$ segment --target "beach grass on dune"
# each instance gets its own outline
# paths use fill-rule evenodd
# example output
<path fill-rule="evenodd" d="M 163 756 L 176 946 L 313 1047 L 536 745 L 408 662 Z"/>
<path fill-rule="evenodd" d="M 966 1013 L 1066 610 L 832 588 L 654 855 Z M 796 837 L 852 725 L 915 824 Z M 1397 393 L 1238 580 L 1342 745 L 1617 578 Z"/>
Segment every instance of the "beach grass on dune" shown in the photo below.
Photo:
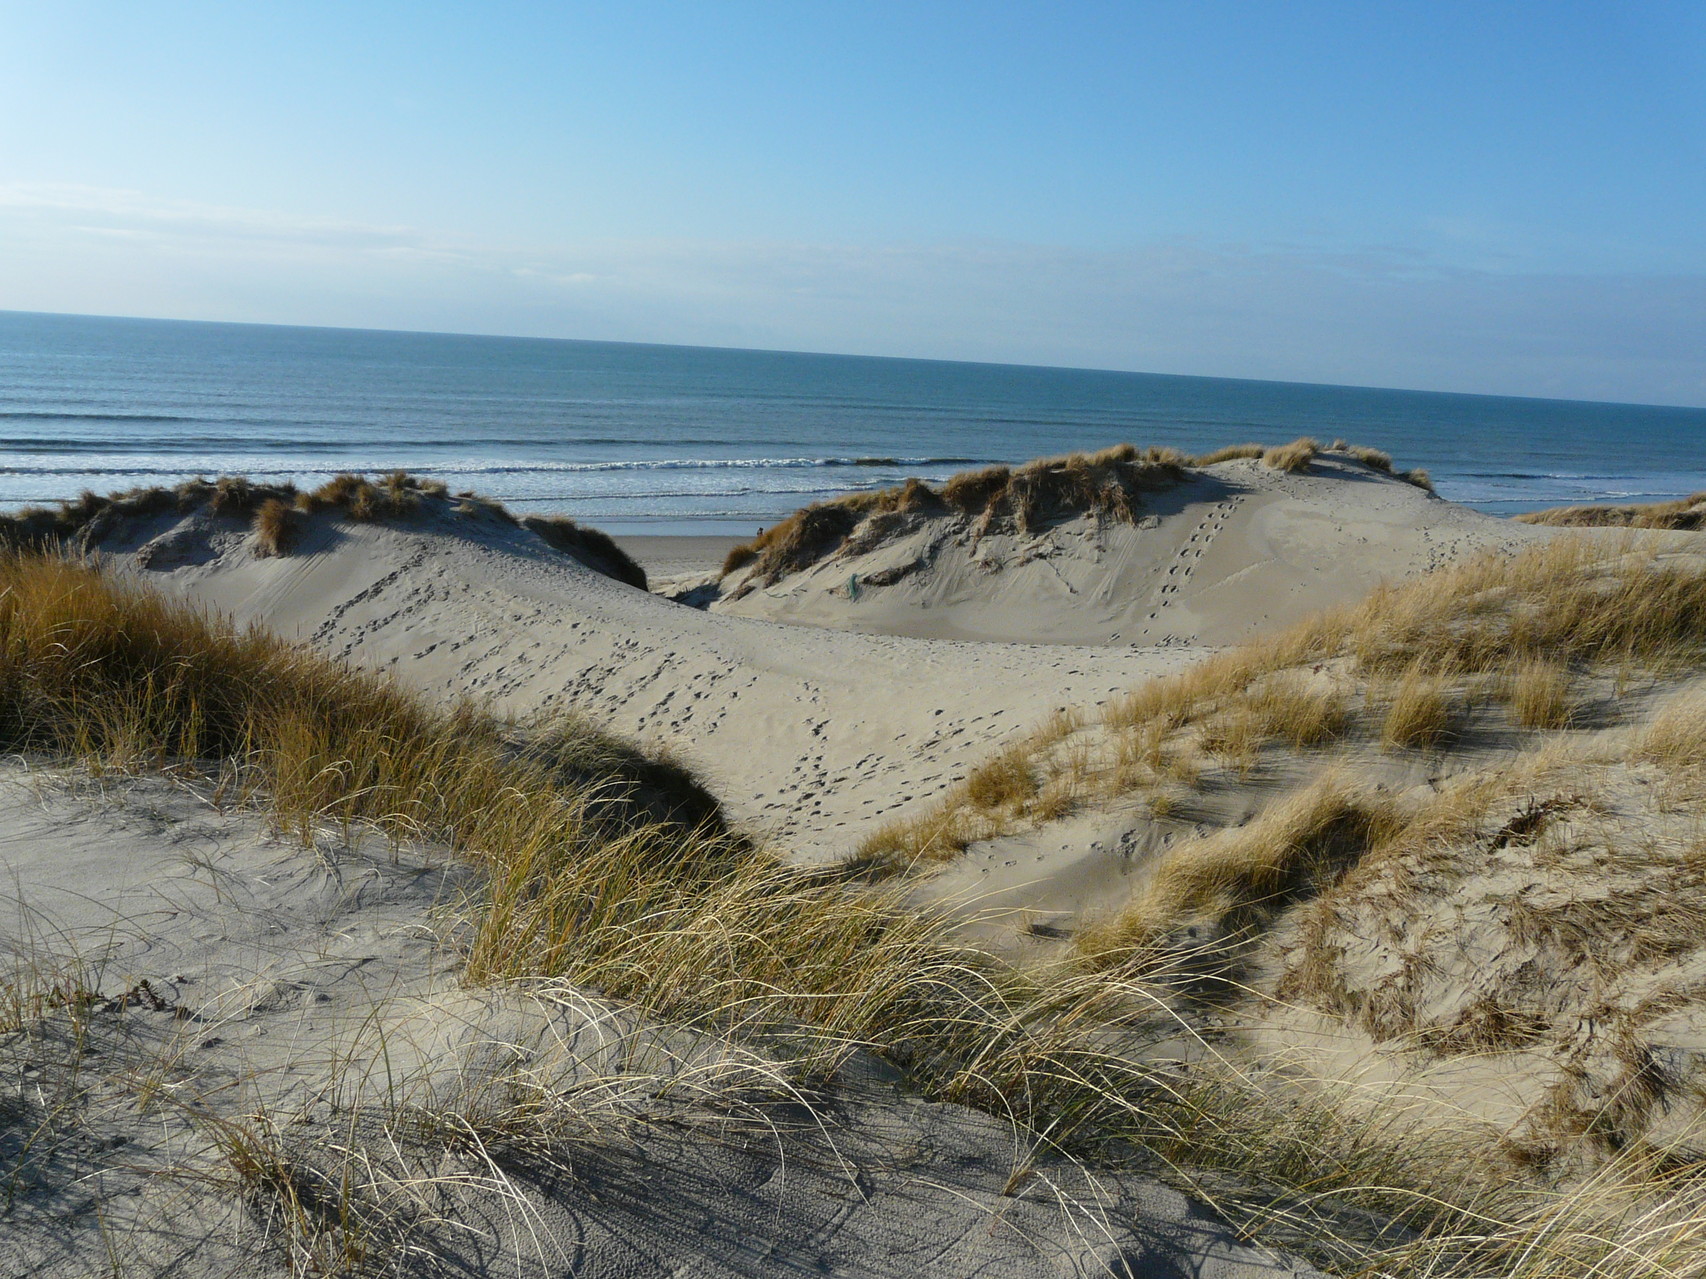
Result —
<path fill-rule="evenodd" d="M 1273 469 L 1293 473 L 1306 471 L 1323 450 L 1317 441 L 1305 438 L 1273 449 L 1257 444 L 1231 446 L 1195 458 L 1165 446 L 1140 449 L 1129 442 L 1100 450 L 1037 460 L 1018 466 L 992 466 L 955 474 L 935 489 L 915 478 L 893 488 L 848 494 L 804 507 L 729 551 L 721 572 L 725 577 L 745 569 L 766 586 L 839 552 L 859 553 L 881 543 L 887 535 L 908 525 L 908 517 L 940 516 L 964 519 L 975 538 L 1002 531 L 1033 535 L 1060 519 L 1085 516 L 1117 524 L 1135 524 L 1141 517 L 1145 495 L 1184 483 L 1190 471 L 1228 461 L 1259 459 Z M 1389 454 L 1336 441 L 1330 451 L 1431 491 L 1425 471 L 1394 472 Z"/>
<path fill-rule="evenodd" d="M 1706 528 L 1706 490 L 1668 502 L 1623 505 L 1611 504 L 1568 506 L 1520 514 L 1513 518 L 1521 522 L 1559 527 L 1626 527 L 1642 529 L 1692 531 Z"/>
<path fill-rule="evenodd" d="M 666 1019 L 760 1037 L 807 1079 L 829 1078 L 855 1052 L 875 1052 L 904 1067 L 921 1091 L 1009 1116 L 1045 1145 L 1094 1158 L 1136 1141 L 1253 1232 L 1306 1233 L 1344 1274 L 1613 1276 L 1684 1273 L 1704 1257 L 1706 1221 L 1634 1164 L 1600 1172 L 1596 1185 L 1557 1194 L 1488 1165 L 1485 1136 L 1422 1131 L 1397 1116 L 1285 1094 L 1208 1064 L 1187 1079 L 1142 1064 L 1129 1051 L 1146 1033 L 1175 1030 L 1141 971 L 1068 965 L 1029 973 L 1008 968 L 950 938 L 942 921 L 905 905 L 898 889 L 795 868 L 724 828 L 687 777 L 661 778 L 630 750 L 574 722 L 527 734 L 466 707 L 431 710 L 379 676 L 356 673 L 253 630 L 234 630 L 78 564 L 17 554 L 0 562 L 0 740 L 8 749 L 81 760 L 94 769 L 172 769 L 224 801 L 261 805 L 284 830 L 441 841 L 484 872 L 466 962 L 469 981 L 564 977 Z M 1218 864 L 1164 886 L 1174 913 L 1231 893 L 1277 892 L 1381 817 L 1323 789 L 1268 845 L 1227 846 Z M 1301 683 L 1278 686 L 1248 712 L 1285 738 L 1316 741 L 1343 713 Z M 1117 713 L 1147 723 L 1160 716 L 1189 720 L 1192 699 L 1233 689 L 1236 662 L 1164 692 L 1141 692 Z M 1419 1234 L 1395 1245 L 1335 1238 L 1334 1203 L 1391 1216 Z M 988 801 L 1022 805 L 1030 784 L 991 773 Z M 1360 634 L 1341 619 L 1286 642 L 1284 653 L 1310 652 L 1323 635 Z M 1616 651 L 1634 642 L 1623 623 L 1570 653 Z M 269 1150 L 232 1145 L 267 1186 Z M 1655 733 L 1647 750 L 1680 751 L 1683 729 Z M 1685 650 L 1694 632 L 1671 625 L 1668 651 Z M 1083 722 L 1067 715 L 1052 731 L 1082 732 Z M 1369 661 L 1391 664 L 1381 643 L 1371 644 Z M 1582 617 L 1615 620 L 1583 601 Z"/>
<path fill-rule="evenodd" d="M 1518 728 L 1558 729 L 1571 723 L 1579 690 L 1595 672 L 1680 672 L 1706 657 L 1706 573 L 1695 560 L 1670 556 L 1634 535 L 1615 546 L 1563 538 L 1516 556 L 1491 555 L 1402 585 L 1384 585 L 1359 604 L 1327 612 L 1209 659 L 1188 671 L 1146 684 L 1089 719 L 1099 750 L 1062 750 L 1074 734 L 1049 723 L 990 757 L 930 809 L 871 833 L 861 849 L 864 857 L 900 865 L 951 857 L 973 840 L 1027 828 L 1063 811 L 1040 796 L 1102 802 L 1189 776 L 1213 756 L 1251 766 L 1261 749 L 1326 747 L 1373 739 L 1392 751 L 1431 751 L 1446 746 L 1470 715 L 1501 705 Z"/>
<path fill-rule="evenodd" d="M 52 507 L 32 507 L 0 516 L 0 547 L 36 551 L 93 550 L 127 522 L 167 516 L 187 517 L 200 512 L 247 524 L 254 536 L 255 553 L 262 558 L 287 556 L 295 550 L 310 516 L 328 513 L 354 522 L 405 524 L 431 508 L 465 518 L 490 519 L 532 532 L 553 549 L 574 556 L 597 571 L 644 591 L 648 586 L 645 572 L 609 535 L 564 516 L 518 518 L 498 502 L 465 493 L 452 498 L 443 482 L 398 470 L 374 478 L 352 473 L 340 473 L 316 489 L 299 490 L 292 484 L 258 484 L 241 475 L 191 480 L 172 488 L 148 487 L 101 495 L 90 492 Z"/>

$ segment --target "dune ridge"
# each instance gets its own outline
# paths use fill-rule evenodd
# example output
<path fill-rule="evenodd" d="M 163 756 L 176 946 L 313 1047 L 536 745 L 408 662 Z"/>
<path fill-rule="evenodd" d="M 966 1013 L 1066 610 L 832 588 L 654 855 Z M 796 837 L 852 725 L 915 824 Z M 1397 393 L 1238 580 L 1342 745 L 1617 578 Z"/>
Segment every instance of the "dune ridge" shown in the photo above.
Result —
<path fill-rule="evenodd" d="M 1307 438 L 1282 447 L 1236 446 L 1197 458 L 1129 446 L 958 475 L 936 492 L 920 482 L 810 506 L 731 553 L 715 583 L 687 582 L 675 593 L 715 612 L 827 627 L 942 639 L 1159 646 L 1232 643 L 1361 595 L 1386 578 L 1423 572 L 1485 547 L 1514 547 L 1533 537 L 1528 530 L 1437 500 L 1420 472 L 1397 473 L 1385 453 L 1336 441 L 1328 449 Z"/>

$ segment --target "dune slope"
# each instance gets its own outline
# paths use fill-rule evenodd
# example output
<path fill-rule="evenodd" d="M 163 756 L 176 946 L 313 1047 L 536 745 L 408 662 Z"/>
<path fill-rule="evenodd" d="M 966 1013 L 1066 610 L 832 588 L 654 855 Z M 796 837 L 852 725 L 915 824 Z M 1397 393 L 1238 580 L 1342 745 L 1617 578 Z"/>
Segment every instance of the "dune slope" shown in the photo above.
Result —
<path fill-rule="evenodd" d="M 1538 531 L 1458 506 L 1347 453 L 1328 452 L 1295 471 L 1279 470 L 1254 457 L 1175 469 L 1179 478 L 1138 489 L 1112 513 L 1064 507 L 1035 520 L 996 519 L 920 502 L 911 510 L 869 513 L 817 560 L 777 577 L 761 561 L 742 565 L 723 578 L 712 611 L 819 626 L 935 638 L 1133 646 L 1234 643 L 1331 606 L 1359 598 L 1382 580 L 1399 580 L 1485 550 L 1506 550 L 1534 542 Z"/>
<path fill-rule="evenodd" d="M 459 515 L 443 500 L 427 499 L 408 521 L 357 523 L 326 512 L 307 517 L 291 554 L 263 555 L 246 526 L 167 514 L 101 544 L 105 556 L 167 593 L 308 643 L 321 652 L 385 671 L 434 697 L 475 696 L 504 713 L 531 716 L 572 708 L 635 740 L 674 751 L 712 786 L 734 818 L 784 839 L 806 856 L 849 852 L 866 822 L 905 811 L 940 791 L 987 748 L 1069 702 L 1101 702 L 1152 673 L 1181 668 L 1190 656 L 1154 650 L 951 644 L 816 630 L 707 614 L 627 586 L 551 551 L 525 530 L 487 514 Z"/>
<path fill-rule="evenodd" d="M 545 1276 L 784 1276 L 804 1272 L 1026 1278 L 1128 1274 L 1277 1279 L 1315 1273 L 1243 1244 L 1197 1205 L 1141 1174 L 1089 1174 L 1057 1159 L 1028 1160 L 1009 1125 L 959 1106 L 926 1103 L 874 1082 L 800 1100 L 780 1063 L 717 1039 L 660 1027 L 561 983 L 464 990 L 445 912 L 471 884 L 467 866 L 434 847 L 361 849 L 329 833 L 309 848 L 271 834 L 254 815 L 218 809 L 204 792 L 152 778 L 93 779 L 79 769 L 32 771 L 14 762 L 0 771 L 0 836 L 11 878 L 0 912 L 4 990 L 33 1001 L 33 1013 L 11 1025 L 0 1008 L 0 1074 L 17 1084 L 0 1097 L 0 1273 L 68 1279 L 104 1274 L 211 1279 L 319 1274 Z"/>

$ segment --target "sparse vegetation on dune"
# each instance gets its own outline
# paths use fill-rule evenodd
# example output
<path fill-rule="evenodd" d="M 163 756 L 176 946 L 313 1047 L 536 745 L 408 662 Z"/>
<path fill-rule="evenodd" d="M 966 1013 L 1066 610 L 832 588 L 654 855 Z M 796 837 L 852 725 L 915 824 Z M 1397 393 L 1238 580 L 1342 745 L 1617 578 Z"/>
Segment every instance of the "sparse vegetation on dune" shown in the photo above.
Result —
<path fill-rule="evenodd" d="M 847 545 L 856 529 L 869 528 L 869 542 L 879 541 L 886 530 L 879 522 L 884 517 L 951 513 L 971 520 L 979 535 L 1000 528 L 1034 534 L 1049 520 L 1084 514 L 1123 523 L 1135 522 L 1144 491 L 1168 487 L 1181 481 L 1188 459 L 1174 451 L 1122 445 L 1096 452 L 1043 459 L 1015 468 L 1000 466 L 955 475 L 937 491 L 915 478 L 896 488 L 847 495 L 804 508 L 729 553 L 724 574 L 750 567 L 766 584 L 809 566 Z"/>
<path fill-rule="evenodd" d="M 1706 492 L 1698 492 L 1684 498 L 1668 502 L 1626 505 L 1587 505 L 1562 507 L 1521 514 L 1514 517 L 1519 522 L 1562 527 L 1627 527 L 1641 529 L 1691 531 L 1706 529 Z"/>
<path fill-rule="evenodd" d="M 1184 932 L 1174 950 L 1199 953 L 1220 965 L 1231 961 L 1233 944 L 1298 897 L 1339 876 L 1371 846 L 1391 837 L 1401 824 L 1390 803 L 1370 799 L 1332 772 L 1270 807 L 1248 825 L 1221 831 L 1194 846 L 1191 856 L 1165 859 L 1136 899 L 1114 919 L 1081 935 L 1079 947 L 1090 956 L 1115 955 L 1121 964 L 1155 968 L 1169 964 L 1169 937 Z"/>
<path fill-rule="evenodd" d="M 871 834 L 863 855 L 898 864 L 953 856 L 970 841 L 1025 828 L 1060 813 L 1063 794 L 1079 802 L 1143 796 L 1200 773 L 1211 756 L 1247 772 L 1263 750 L 1344 747 L 1374 741 L 1396 751 L 1433 750 L 1476 723 L 1509 722 L 1526 729 L 1558 728 L 1569 722 L 1591 672 L 1679 671 L 1706 657 L 1706 570 L 1695 560 L 1670 558 L 1635 540 L 1619 548 L 1562 539 L 1516 557 L 1491 556 L 1399 586 L 1384 586 L 1362 601 L 1217 656 L 1175 677 L 1154 681 L 1104 709 L 1097 721 L 1068 733 L 1051 724 L 1002 750 L 1003 771 L 1029 777 L 1025 788 L 1005 787 L 999 802 L 979 802 L 988 792 L 969 777 L 929 811 Z"/>
<path fill-rule="evenodd" d="M 597 529 L 580 524 L 565 516 L 523 518 L 521 526 L 537 534 L 554 549 L 574 554 L 583 559 L 593 561 L 605 574 L 640 590 L 649 589 L 645 571 L 608 535 Z"/>
<path fill-rule="evenodd" d="M 1511 559 L 1492 558 L 1439 572 L 1150 684 L 1079 723 L 1053 724 L 1008 745 L 934 808 L 872 837 L 864 856 L 907 866 L 950 855 L 969 841 L 1025 831 L 1076 807 L 1142 805 L 1163 816 L 1183 803 L 1209 815 L 1213 791 L 1255 777 L 1270 798 L 1247 823 L 1186 836 L 1154 855 L 1127 906 L 1076 935 L 1079 963 L 1145 977 L 1178 999 L 1261 1008 L 1263 998 L 1320 1011 L 1404 1052 L 1444 1056 L 1522 1051 L 1551 1064 L 1537 1073 L 1529 1111 L 1488 1150 L 1489 1168 L 1509 1159 L 1561 1185 L 1582 1186 L 1584 1222 L 1614 1204 L 1650 1213 L 1679 1251 L 1636 1256 L 1706 1263 L 1701 1220 L 1664 1177 L 1699 1158 L 1698 1081 L 1672 1041 L 1692 1042 L 1698 965 L 1706 958 L 1706 862 L 1706 713 L 1697 684 L 1706 663 L 1706 560 L 1632 537 L 1618 544 L 1562 539 Z M 1593 1273 L 1572 1244 L 1527 1273 Z M 1655 714 L 1620 706 L 1621 693 L 1681 690 Z M 1594 1184 L 1590 1171 L 1624 1161 L 1644 1190 Z M 1456 760 L 1447 752 L 1477 734 L 1502 748 Z M 1397 755 L 1428 761 L 1428 785 L 1409 780 Z"/>
<path fill-rule="evenodd" d="M 1230 446 L 1195 458 L 1170 448 L 1122 444 L 1094 452 L 1041 459 L 1017 467 L 992 466 L 951 476 L 937 490 L 915 477 L 894 488 L 849 494 L 805 507 L 762 532 L 758 537 L 731 549 L 722 568 L 724 577 L 746 569 L 767 585 L 842 551 L 857 554 L 878 544 L 891 532 L 909 526 L 906 516 L 949 515 L 967 520 L 975 537 L 997 530 L 1036 534 L 1052 522 L 1081 515 L 1128 525 L 1140 519 L 1144 493 L 1168 489 L 1186 480 L 1189 471 L 1230 461 L 1259 458 L 1277 470 L 1302 471 L 1321 450 L 1316 441 L 1304 439 L 1276 449 L 1256 444 Z M 1335 448 L 1379 469 L 1431 491 L 1425 472 L 1393 473 L 1388 455 L 1336 443 Z"/>
<path fill-rule="evenodd" d="M 353 473 L 339 474 L 317 489 L 302 491 L 291 485 L 259 485 L 241 476 L 225 476 L 213 481 L 198 479 L 171 488 L 140 488 L 104 496 L 89 492 L 55 507 L 32 507 L 0 516 L 0 549 L 85 552 L 97 548 L 126 522 L 165 516 L 189 517 L 199 512 L 250 524 L 259 557 L 290 555 L 305 529 L 305 517 L 326 512 L 360 523 L 404 522 L 422 513 L 425 503 L 464 518 L 488 518 L 533 532 L 554 549 L 569 554 L 610 577 L 643 590 L 648 588 L 643 569 L 608 535 L 562 516 L 518 519 L 500 503 L 465 492 L 452 500 L 444 483 L 398 470 L 374 479 Z"/>
<path fill-rule="evenodd" d="M 856 1051 L 872 1051 L 905 1068 L 919 1090 L 982 1107 L 1026 1126 L 1025 1144 L 1122 1160 L 1138 1142 L 1250 1233 L 1297 1243 L 1345 1275 L 1600 1277 L 1696 1273 L 1706 1252 L 1706 1220 L 1644 1164 L 1614 1165 L 1578 1191 L 1550 1192 L 1523 1165 L 1491 1159 L 1486 1135 L 1419 1131 L 1404 1115 L 1295 1094 L 1206 1060 L 1186 1076 L 1146 1063 L 1133 1050 L 1148 1034 L 1176 1031 L 1150 978 L 1129 963 L 1016 972 L 951 940 L 941 921 L 904 905 L 901 890 L 792 867 L 723 830 L 704 806 L 645 796 L 654 782 L 625 749 L 575 725 L 529 736 L 464 709 L 428 711 L 381 678 L 353 673 L 256 632 L 233 632 L 79 566 L 19 556 L 0 564 L 0 743 L 83 759 L 97 769 L 169 766 L 219 800 L 263 804 L 283 827 L 307 832 L 326 822 L 395 839 L 441 839 L 486 872 L 469 939 L 468 978 L 479 981 L 556 976 L 627 1001 L 648 1015 L 763 1038 L 802 1080 L 826 1080 Z M 1268 914 L 1313 880 L 1337 873 L 1357 846 L 1386 838 L 1388 816 L 1335 784 L 1326 783 L 1154 883 L 1154 927 L 1110 933 L 1108 945 L 1128 957 L 1183 912 L 1239 921 Z M 282 1146 L 260 1122 L 219 1129 L 220 1143 L 247 1192 L 275 1205 L 284 1229 L 306 1205 L 310 1232 L 382 1220 L 387 1182 L 362 1170 L 308 1177 L 314 1154 Z M 1261 662 L 1245 654 L 1116 708 L 1131 726 L 1189 728 L 1211 698 L 1234 696 Z M 1343 715 L 1330 690 L 1274 665 L 1280 678 L 1239 705 L 1286 741 L 1332 737 Z M 552 1140 L 560 1110 L 529 1110 L 522 1079 L 508 1111 L 448 1115 L 427 1141 Z M 990 804 L 1021 805 L 1053 783 L 1016 757 L 981 779 Z M 1355 611 L 1273 648 L 1290 658 L 1357 633 Z M 1050 727 L 1061 741 L 1096 727 L 1067 714 Z M 340 1124 L 320 1123 L 326 1159 L 339 1153 Z M 1369 1217 L 1401 1225 L 1378 1241 Z"/>

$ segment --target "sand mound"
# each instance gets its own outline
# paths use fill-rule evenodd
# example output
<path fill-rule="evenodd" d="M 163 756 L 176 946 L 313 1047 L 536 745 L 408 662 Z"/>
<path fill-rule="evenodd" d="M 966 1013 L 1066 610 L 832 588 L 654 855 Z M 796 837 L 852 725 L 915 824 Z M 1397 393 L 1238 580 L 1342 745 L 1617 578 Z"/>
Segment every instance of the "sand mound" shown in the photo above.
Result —
<path fill-rule="evenodd" d="M 1121 450 L 960 475 L 936 492 L 921 484 L 812 506 L 730 556 L 712 611 L 800 624 L 933 638 L 1087 645 L 1226 644 L 1359 597 L 1381 581 L 1424 572 L 1478 551 L 1522 546 L 1534 532 L 1438 499 L 1416 479 L 1394 475 L 1384 454 L 1341 446 L 1324 452 L 1303 440 L 1282 449 L 1238 448 L 1194 462 L 1174 455 Z"/>
<path fill-rule="evenodd" d="M 311 517 L 328 513 L 353 522 L 407 524 L 451 514 L 467 519 L 493 519 L 526 529 L 547 545 L 595 571 L 643 590 L 648 589 L 644 571 L 607 535 L 563 517 L 514 518 L 502 505 L 465 492 L 453 498 L 443 484 L 396 471 L 375 481 L 355 474 L 341 474 L 317 490 L 303 492 L 290 485 L 258 485 L 241 476 L 224 476 L 216 481 L 192 480 L 173 489 L 143 488 L 103 496 L 89 492 L 55 507 L 33 507 L 0 517 L 0 546 L 88 552 L 128 547 L 145 567 L 158 557 L 167 567 L 242 542 L 258 557 L 286 556 L 298 549 Z"/>
<path fill-rule="evenodd" d="M 362 850 L 330 835 L 311 848 L 271 836 L 254 817 L 219 811 L 203 794 L 158 780 L 93 780 L 79 771 L 30 772 L 15 763 L 0 772 L 0 834 L 11 879 L 0 912 L 7 990 L 34 1009 L 19 1026 L 0 1024 L 0 1071 L 17 1084 L 0 1101 L 0 1272 L 74 1279 L 97 1273 L 206 1277 L 335 1273 L 516 1276 L 782 1275 L 802 1272 L 958 1276 L 1170 1275 L 1252 1279 L 1314 1274 L 1246 1246 L 1182 1196 L 1139 1174 L 1089 1174 L 1057 1159 L 1033 1159 L 1020 1176 L 1012 1127 L 961 1107 L 922 1102 L 872 1080 L 817 1094 L 808 1110 L 775 1061 L 722 1040 L 660 1027 L 562 984 L 463 990 L 441 909 L 472 885 L 462 864 L 431 848 Z"/>

